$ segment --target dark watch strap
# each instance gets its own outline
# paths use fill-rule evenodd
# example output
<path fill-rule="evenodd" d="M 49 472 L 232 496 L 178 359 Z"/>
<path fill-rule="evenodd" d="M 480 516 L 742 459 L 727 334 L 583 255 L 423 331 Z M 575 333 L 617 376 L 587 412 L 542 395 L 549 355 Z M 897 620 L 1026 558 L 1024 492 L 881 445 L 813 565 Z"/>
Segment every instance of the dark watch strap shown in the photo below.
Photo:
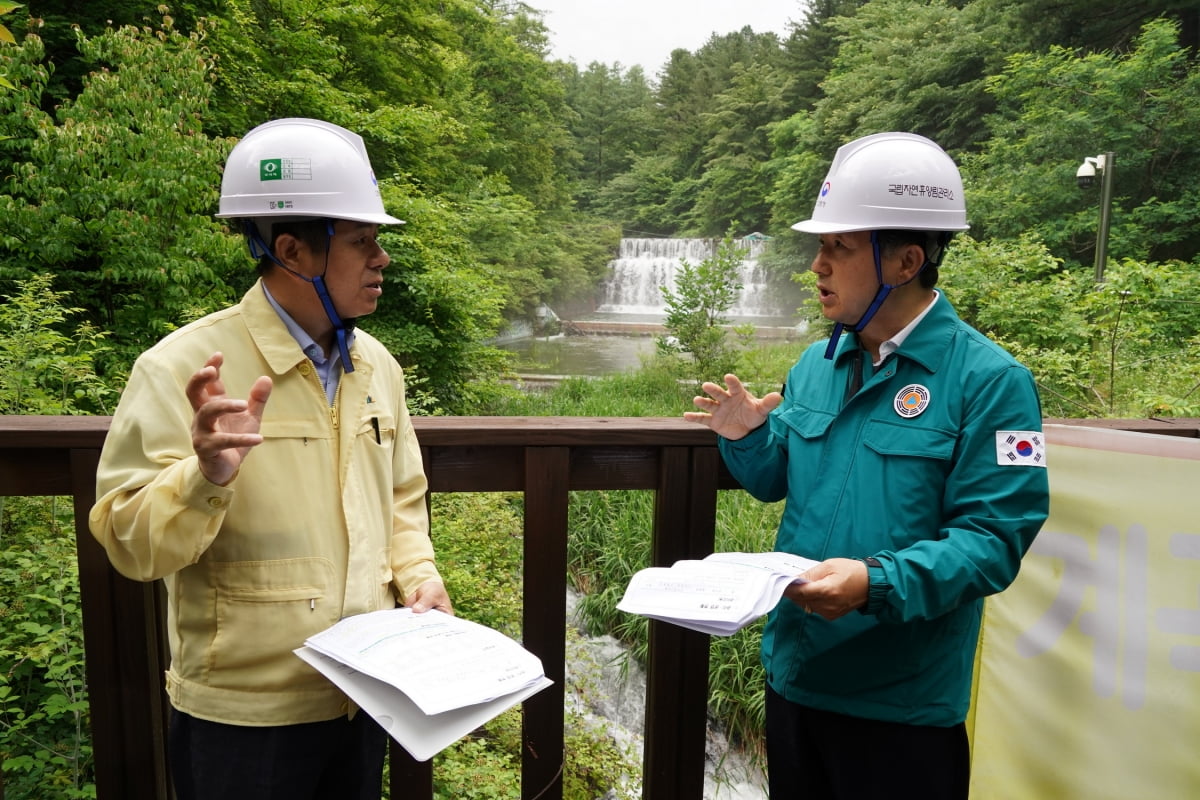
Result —
<path fill-rule="evenodd" d="M 864 557 L 856 559 L 863 562 L 868 568 L 869 571 L 871 567 L 882 568 L 882 564 L 874 557 Z M 858 611 L 862 614 L 866 614 L 868 606 L 870 605 L 870 599 L 868 596 L 868 601 L 858 608 Z"/>

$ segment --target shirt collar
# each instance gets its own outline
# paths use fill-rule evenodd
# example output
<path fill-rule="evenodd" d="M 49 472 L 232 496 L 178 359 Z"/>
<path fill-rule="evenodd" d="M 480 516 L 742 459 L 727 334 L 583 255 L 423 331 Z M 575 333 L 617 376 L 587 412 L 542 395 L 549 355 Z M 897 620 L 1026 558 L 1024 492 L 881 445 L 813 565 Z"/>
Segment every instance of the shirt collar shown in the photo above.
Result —
<path fill-rule="evenodd" d="M 307 357 L 319 366 L 324 365 L 328 361 L 335 363 L 340 360 L 340 353 L 335 346 L 331 355 L 327 357 L 320 346 L 283 308 L 276 300 L 263 281 L 262 287 L 268 301 Z M 352 346 L 354 339 L 354 331 L 350 329 L 347 333 L 347 347 Z"/>

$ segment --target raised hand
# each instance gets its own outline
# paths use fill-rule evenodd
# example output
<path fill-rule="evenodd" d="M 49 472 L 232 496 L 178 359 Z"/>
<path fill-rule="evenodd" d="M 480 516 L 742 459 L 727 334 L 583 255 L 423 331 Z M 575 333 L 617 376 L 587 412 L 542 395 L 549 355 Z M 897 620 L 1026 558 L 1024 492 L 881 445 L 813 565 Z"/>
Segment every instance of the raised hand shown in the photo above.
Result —
<path fill-rule="evenodd" d="M 194 412 L 192 427 L 192 443 L 199 460 L 199 467 L 204 476 L 214 484 L 225 485 L 234 477 L 250 449 L 264 441 L 260 431 L 263 411 L 272 389 L 271 378 L 264 376 L 259 377 L 252 386 L 246 401 L 227 396 L 220 374 L 224 354 L 217 352 L 208 358 L 203 367 L 191 376 L 185 390 Z"/>
<path fill-rule="evenodd" d="M 736 440 L 742 438 L 765 422 L 769 413 L 783 401 L 780 392 L 772 392 L 759 399 L 746 390 L 736 375 L 728 374 L 723 377 L 726 384 L 724 388 L 712 382 L 705 382 L 701 387 L 708 396 L 695 396 L 692 404 L 701 411 L 685 412 L 684 419 L 705 425 L 726 439 Z"/>

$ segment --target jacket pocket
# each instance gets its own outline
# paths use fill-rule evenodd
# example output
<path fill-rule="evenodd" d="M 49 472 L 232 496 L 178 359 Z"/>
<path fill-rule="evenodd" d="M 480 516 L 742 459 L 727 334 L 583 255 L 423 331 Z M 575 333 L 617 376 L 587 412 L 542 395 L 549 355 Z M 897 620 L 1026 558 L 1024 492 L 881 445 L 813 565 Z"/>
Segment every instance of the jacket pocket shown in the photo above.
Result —
<path fill-rule="evenodd" d="M 909 423 L 895 423 L 882 420 L 873 420 L 868 422 L 864 431 L 863 441 L 866 446 L 882 456 L 907 456 L 930 459 L 937 461 L 949 461 L 952 457 L 958 438 L 953 432 L 939 429 L 916 426 Z"/>
<path fill-rule="evenodd" d="M 321 417 L 281 419 L 263 419 L 260 429 L 260 433 L 265 439 L 326 439 L 330 437 L 331 433 L 328 423 Z"/>
<path fill-rule="evenodd" d="M 957 438 L 952 431 L 874 420 L 867 423 L 863 433 L 864 454 L 870 456 L 871 468 L 859 471 L 864 484 L 857 488 L 861 491 L 883 492 L 888 504 L 887 515 L 892 524 L 887 526 L 893 539 L 891 546 L 898 550 L 920 539 L 930 538 L 937 535 L 948 477 L 953 467 Z"/>
<path fill-rule="evenodd" d="M 832 414 L 798 405 L 794 405 L 787 410 L 777 415 L 776 419 L 789 431 L 798 435 L 805 440 L 823 439 L 836 416 Z"/>
<path fill-rule="evenodd" d="M 389 414 L 365 415 L 358 424 L 357 433 L 359 437 L 367 437 L 377 444 L 390 448 L 396 437 L 396 422 L 393 416 Z"/>
<path fill-rule="evenodd" d="M 335 623 L 342 612 L 340 600 L 332 596 L 334 581 L 332 564 L 324 558 L 297 558 L 263 561 L 211 563 L 211 573 L 215 589 L 215 631 L 206 666 L 217 684 L 281 689 L 296 671 L 292 650 L 302 645 L 307 638 Z"/>

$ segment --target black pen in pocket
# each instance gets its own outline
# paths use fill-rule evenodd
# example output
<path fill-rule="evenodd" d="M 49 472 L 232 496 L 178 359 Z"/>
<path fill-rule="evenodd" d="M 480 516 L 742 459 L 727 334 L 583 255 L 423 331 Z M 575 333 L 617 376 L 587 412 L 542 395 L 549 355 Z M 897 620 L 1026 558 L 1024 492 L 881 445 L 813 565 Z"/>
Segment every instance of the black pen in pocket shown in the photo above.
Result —
<path fill-rule="evenodd" d="M 377 443 L 381 444 L 380 426 L 379 425 L 378 418 L 372 416 L 371 422 L 374 433 Z"/>

